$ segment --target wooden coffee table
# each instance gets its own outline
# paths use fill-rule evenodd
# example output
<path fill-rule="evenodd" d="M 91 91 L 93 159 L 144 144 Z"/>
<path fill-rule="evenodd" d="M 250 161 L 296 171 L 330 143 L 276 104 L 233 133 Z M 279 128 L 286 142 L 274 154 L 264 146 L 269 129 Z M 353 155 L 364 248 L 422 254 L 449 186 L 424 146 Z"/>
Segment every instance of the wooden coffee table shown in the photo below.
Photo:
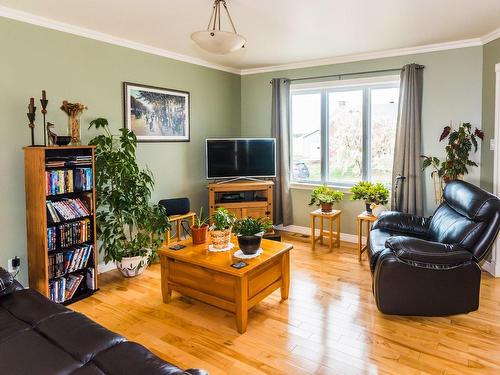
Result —
<path fill-rule="evenodd" d="M 236 324 L 238 333 L 243 333 L 247 330 L 248 310 L 280 287 L 282 300 L 286 300 L 289 294 L 290 272 L 290 251 L 293 247 L 289 244 L 263 239 L 262 244 L 263 254 L 256 258 L 243 260 L 249 265 L 241 269 L 235 269 L 230 265 L 240 260 L 231 255 L 238 249 L 237 240 L 233 238 L 234 248 L 226 252 L 208 252 L 208 244 L 193 245 L 190 239 L 177 243 L 187 245 L 183 249 L 176 251 L 168 249 L 170 245 L 164 244 L 159 251 L 161 266 L 161 279 L 163 300 L 165 304 L 170 301 L 172 290 L 236 314 Z"/>

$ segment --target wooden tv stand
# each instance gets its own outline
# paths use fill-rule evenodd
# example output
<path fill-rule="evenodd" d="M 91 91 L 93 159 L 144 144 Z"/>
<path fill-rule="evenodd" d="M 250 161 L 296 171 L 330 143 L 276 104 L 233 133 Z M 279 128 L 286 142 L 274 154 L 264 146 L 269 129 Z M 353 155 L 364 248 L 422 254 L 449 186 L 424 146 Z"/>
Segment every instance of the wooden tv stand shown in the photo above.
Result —
<path fill-rule="evenodd" d="M 266 216 L 273 220 L 273 189 L 274 183 L 271 181 L 252 181 L 250 182 L 214 183 L 208 184 L 209 196 L 209 212 L 211 216 L 217 208 L 224 207 L 234 214 L 237 218 L 246 217 L 261 217 Z"/>

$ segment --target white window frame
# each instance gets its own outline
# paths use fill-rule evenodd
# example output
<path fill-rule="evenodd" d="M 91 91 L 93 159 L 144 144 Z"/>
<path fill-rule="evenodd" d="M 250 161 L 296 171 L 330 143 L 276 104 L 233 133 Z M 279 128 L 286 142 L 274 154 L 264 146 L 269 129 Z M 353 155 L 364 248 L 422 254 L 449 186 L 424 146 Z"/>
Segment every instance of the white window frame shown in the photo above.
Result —
<path fill-rule="evenodd" d="M 371 158 L 369 153 L 371 137 L 370 138 L 371 124 L 371 90 L 374 89 L 400 87 L 400 77 L 397 75 L 390 75 L 346 80 L 337 80 L 333 81 L 292 84 L 290 88 L 290 103 L 292 103 L 292 96 L 297 95 L 311 93 L 321 93 L 321 123 L 320 127 L 321 137 L 321 181 L 305 180 L 293 180 L 293 124 L 292 107 L 290 107 L 290 151 L 290 182 L 292 188 L 307 189 L 311 189 L 321 184 L 325 184 L 347 191 L 352 184 L 335 181 L 328 181 L 329 170 L 329 142 L 328 133 L 329 129 L 328 118 L 328 93 L 335 92 L 353 90 L 363 90 L 363 105 L 362 128 L 363 145 L 362 150 L 362 173 L 361 180 L 371 180 L 371 170 L 370 166 Z"/>

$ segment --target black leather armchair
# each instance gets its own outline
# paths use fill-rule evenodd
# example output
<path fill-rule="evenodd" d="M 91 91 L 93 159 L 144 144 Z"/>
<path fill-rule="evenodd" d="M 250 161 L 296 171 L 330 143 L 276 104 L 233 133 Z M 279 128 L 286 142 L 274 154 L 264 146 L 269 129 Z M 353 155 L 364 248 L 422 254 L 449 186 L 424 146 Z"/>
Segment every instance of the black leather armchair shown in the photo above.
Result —
<path fill-rule="evenodd" d="M 484 258 L 493 243 L 500 228 L 500 202 L 497 197 L 475 186 L 463 181 L 450 181 L 444 189 L 444 201 L 430 218 L 422 218 L 398 212 L 384 212 L 374 224 L 370 233 L 368 254 L 373 280 L 373 293 L 379 310 L 387 314 L 432 316 L 439 316 L 470 312 L 478 309 L 481 272 L 478 262 Z"/>

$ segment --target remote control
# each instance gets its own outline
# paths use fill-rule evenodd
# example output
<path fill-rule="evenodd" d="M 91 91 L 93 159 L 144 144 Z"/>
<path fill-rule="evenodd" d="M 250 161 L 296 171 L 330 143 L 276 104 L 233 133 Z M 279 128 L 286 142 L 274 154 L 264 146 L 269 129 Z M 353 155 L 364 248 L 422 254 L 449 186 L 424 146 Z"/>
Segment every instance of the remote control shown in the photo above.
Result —
<path fill-rule="evenodd" d="M 242 261 L 239 261 L 239 262 L 231 264 L 231 267 L 238 269 L 244 268 L 244 267 L 248 265 L 248 264 Z"/>
<path fill-rule="evenodd" d="M 176 251 L 180 250 L 186 247 L 185 245 L 177 244 L 176 245 L 170 246 L 169 249 Z"/>

